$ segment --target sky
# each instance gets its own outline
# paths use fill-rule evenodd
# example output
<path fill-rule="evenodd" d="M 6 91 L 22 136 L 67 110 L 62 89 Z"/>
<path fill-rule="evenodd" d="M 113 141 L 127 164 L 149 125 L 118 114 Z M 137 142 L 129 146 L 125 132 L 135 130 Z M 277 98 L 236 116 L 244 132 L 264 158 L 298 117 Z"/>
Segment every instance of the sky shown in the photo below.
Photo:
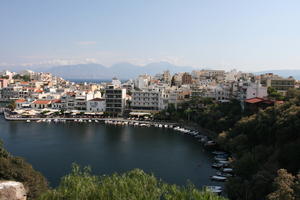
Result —
<path fill-rule="evenodd" d="M 83 63 L 100 63 L 108 66 L 120 62 L 129 62 L 135 64 L 142 65 L 154 62 L 166 61 L 181 66 L 193 66 L 199 68 L 205 67 L 228 70 L 234 68 L 247 71 L 259 71 L 273 69 L 300 69 L 300 0 L 125 0 L 32 0 L 0 0 L 0 66 L 30 66 L 37 65 L 41 66 L 74 64 Z"/>

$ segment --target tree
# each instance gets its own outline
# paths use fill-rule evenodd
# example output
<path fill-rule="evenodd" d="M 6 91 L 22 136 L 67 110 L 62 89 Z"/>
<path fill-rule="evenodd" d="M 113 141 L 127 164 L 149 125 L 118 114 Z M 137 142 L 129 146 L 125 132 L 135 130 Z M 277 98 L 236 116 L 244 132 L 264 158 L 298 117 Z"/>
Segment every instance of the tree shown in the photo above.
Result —
<path fill-rule="evenodd" d="M 10 110 L 14 110 L 16 108 L 16 104 L 15 101 L 11 101 L 7 106 Z"/>
<path fill-rule="evenodd" d="M 282 100 L 285 98 L 274 88 L 270 87 L 269 86 L 267 90 L 268 94 L 268 97 L 275 100 Z"/>
<path fill-rule="evenodd" d="M 277 190 L 267 196 L 268 200 L 295 200 L 293 187 L 294 185 L 294 181 L 295 177 L 287 172 L 285 169 L 280 169 L 276 172 L 278 173 L 278 177 L 275 178 L 274 183 L 276 189 Z"/>

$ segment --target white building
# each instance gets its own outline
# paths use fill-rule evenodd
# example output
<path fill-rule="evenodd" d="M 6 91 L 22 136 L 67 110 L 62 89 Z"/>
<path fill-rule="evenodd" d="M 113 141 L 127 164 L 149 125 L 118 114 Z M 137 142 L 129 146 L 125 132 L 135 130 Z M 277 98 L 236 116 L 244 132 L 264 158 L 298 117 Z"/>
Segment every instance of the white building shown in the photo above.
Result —
<path fill-rule="evenodd" d="M 140 89 L 144 89 L 148 88 L 149 84 L 151 80 L 151 77 L 147 75 L 140 75 L 135 79 L 135 83 L 134 84 L 136 88 Z"/>
<path fill-rule="evenodd" d="M 266 97 L 268 96 L 267 87 L 263 87 L 261 84 L 257 83 L 251 83 L 248 87 L 247 85 L 246 94 L 246 99 L 249 99 L 257 97 L 262 98 Z"/>
<path fill-rule="evenodd" d="M 87 103 L 87 111 L 90 112 L 96 112 L 94 113 L 100 112 L 104 112 L 106 109 L 105 99 L 97 98 L 93 98 L 95 99 L 88 100 Z"/>
<path fill-rule="evenodd" d="M 143 90 L 136 90 L 132 92 L 132 99 L 131 108 L 134 110 L 138 110 L 157 111 L 159 110 L 161 93 L 157 90 L 153 89 L 147 89 Z"/>

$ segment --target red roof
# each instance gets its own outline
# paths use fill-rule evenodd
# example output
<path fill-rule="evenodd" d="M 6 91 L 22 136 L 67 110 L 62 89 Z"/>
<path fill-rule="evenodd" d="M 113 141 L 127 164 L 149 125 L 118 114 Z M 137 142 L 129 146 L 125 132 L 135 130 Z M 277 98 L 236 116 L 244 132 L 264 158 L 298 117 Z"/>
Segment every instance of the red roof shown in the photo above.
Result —
<path fill-rule="evenodd" d="M 97 98 L 93 98 L 95 99 L 91 99 L 90 101 L 105 101 L 105 99 Z"/>
<path fill-rule="evenodd" d="M 23 81 L 21 82 L 20 83 L 20 84 L 27 85 L 30 83 L 28 82 Z"/>
<path fill-rule="evenodd" d="M 24 99 L 18 99 L 14 102 L 17 103 L 23 103 L 27 101 Z"/>
<path fill-rule="evenodd" d="M 51 100 L 36 100 L 32 103 L 37 104 L 50 104 L 51 102 Z"/>
<path fill-rule="evenodd" d="M 43 90 L 38 89 L 36 90 L 35 91 L 35 92 L 40 93 L 44 92 L 43 91 Z"/>
<path fill-rule="evenodd" d="M 253 104 L 265 101 L 265 99 L 256 97 L 257 98 L 253 98 L 245 100 L 246 103 L 250 103 Z"/>
<path fill-rule="evenodd" d="M 56 99 L 52 100 L 52 103 L 61 103 L 61 100 L 59 99 Z"/>

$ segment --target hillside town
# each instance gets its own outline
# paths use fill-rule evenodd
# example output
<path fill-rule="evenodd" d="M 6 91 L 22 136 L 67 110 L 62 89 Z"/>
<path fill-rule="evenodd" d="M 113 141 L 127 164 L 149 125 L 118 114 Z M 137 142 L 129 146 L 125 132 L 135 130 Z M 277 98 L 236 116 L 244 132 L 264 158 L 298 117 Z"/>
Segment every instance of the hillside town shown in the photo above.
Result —
<path fill-rule="evenodd" d="M 140 75 L 134 79 L 122 82 L 114 77 L 111 82 L 95 83 L 75 83 L 53 75 L 49 73 L 35 72 L 29 70 L 25 70 L 18 73 L 12 72 L 6 70 L 0 73 L 0 101 L 4 103 L 9 103 L 12 109 L 20 115 L 27 116 L 40 114 L 49 115 L 60 112 L 75 115 L 83 114 L 90 115 L 101 115 L 117 117 L 128 115 L 140 116 L 153 114 L 165 109 L 172 104 L 175 108 L 182 103 L 198 97 L 207 97 L 224 104 L 232 99 L 240 100 L 242 106 L 249 104 L 259 104 L 264 103 L 275 104 L 281 102 L 268 99 L 268 88 L 272 88 L 284 96 L 290 88 L 298 87 L 298 82 L 292 77 L 281 77 L 272 73 L 257 75 L 250 73 L 246 73 L 235 70 L 230 71 L 218 70 L 195 70 L 190 73 L 186 72 L 171 74 L 168 70 L 152 76 L 146 74 Z"/>

